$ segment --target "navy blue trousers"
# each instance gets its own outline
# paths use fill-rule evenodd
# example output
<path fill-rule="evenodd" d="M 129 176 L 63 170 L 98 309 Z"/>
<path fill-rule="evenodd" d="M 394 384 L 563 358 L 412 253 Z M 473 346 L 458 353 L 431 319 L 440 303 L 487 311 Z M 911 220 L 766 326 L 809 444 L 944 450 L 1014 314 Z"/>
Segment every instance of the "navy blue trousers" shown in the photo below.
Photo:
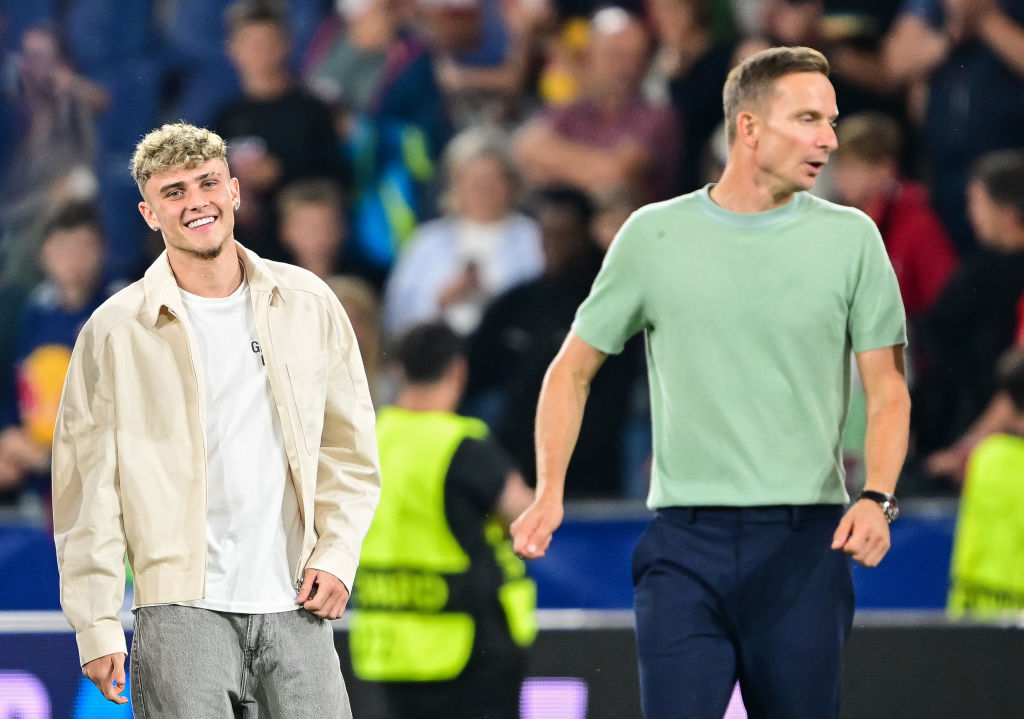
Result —
<path fill-rule="evenodd" d="M 787 507 L 716 508 L 672 508 L 660 510 L 637 544 L 632 558 L 639 672 L 645 719 L 721 719 L 737 679 L 750 719 L 830 719 L 839 716 L 842 648 L 851 628 L 854 604 L 849 557 L 829 547 L 844 508 L 835 504 Z"/>

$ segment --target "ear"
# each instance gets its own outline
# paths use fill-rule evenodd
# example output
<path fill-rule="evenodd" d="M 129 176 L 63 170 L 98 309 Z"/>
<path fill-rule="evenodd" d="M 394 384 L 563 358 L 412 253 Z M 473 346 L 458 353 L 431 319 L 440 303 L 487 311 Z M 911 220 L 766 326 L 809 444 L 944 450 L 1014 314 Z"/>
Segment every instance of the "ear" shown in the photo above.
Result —
<path fill-rule="evenodd" d="M 760 125 L 758 117 L 753 113 L 749 111 L 742 111 L 738 113 L 736 120 L 736 136 L 738 140 L 749 146 L 753 146 L 759 137 Z"/>
<path fill-rule="evenodd" d="M 138 203 L 138 208 L 144 220 L 150 228 L 151 230 L 155 230 L 159 229 L 159 223 L 155 214 L 146 201 L 142 201 Z"/>
<path fill-rule="evenodd" d="M 240 191 L 238 179 L 235 177 L 231 177 L 229 181 L 229 191 L 232 201 L 232 206 L 237 206 L 240 201 Z"/>

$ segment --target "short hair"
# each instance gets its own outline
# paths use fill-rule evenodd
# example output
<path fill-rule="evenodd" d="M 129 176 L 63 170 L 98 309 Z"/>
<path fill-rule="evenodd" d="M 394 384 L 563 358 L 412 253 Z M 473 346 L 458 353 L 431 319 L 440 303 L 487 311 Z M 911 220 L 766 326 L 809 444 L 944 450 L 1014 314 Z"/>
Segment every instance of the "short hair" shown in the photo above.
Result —
<path fill-rule="evenodd" d="M 729 72 L 723 88 L 723 105 L 728 145 L 732 145 L 736 138 L 735 120 L 739 112 L 763 103 L 774 89 L 776 81 L 786 75 L 804 72 L 816 72 L 828 76 L 830 71 L 828 60 L 818 51 L 807 47 L 773 47 L 758 52 L 746 58 Z"/>
<path fill-rule="evenodd" d="M 836 154 L 840 157 L 849 156 L 873 163 L 889 160 L 899 163 L 903 146 L 903 133 L 898 122 L 890 116 L 880 112 L 863 112 L 849 116 L 841 121 L 837 130 L 838 149 Z"/>
<path fill-rule="evenodd" d="M 140 140 L 131 159 L 131 171 L 141 193 L 146 184 L 153 175 L 169 169 L 196 167 L 212 159 L 223 159 L 226 163 L 227 145 L 223 139 L 213 131 L 183 122 L 165 125 L 150 132 Z"/>
<path fill-rule="evenodd" d="M 450 190 L 451 181 L 458 169 L 471 161 L 481 157 L 490 157 L 498 163 L 508 183 L 510 191 L 510 203 L 515 204 L 516 196 L 521 188 L 519 169 L 513 157 L 509 136 L 501 129 L 485 125 L 468 127 L 459 133 L 449 142 L 444 151 L 443 161 L 449 187 L 441 199 L 441 205 L 448 213 L 457 211 Z"/>
<path fill-rule="evenodd" d="M 246 26 L 259 23 L 272 23 L 286 33 L 288 32 L 288 17 L 287 12 L 280 2 L 272 0 L 235 0 L 224 9 L 224 25 L 229 38 Z"/>
<path fill-rule="evenodd" d="M 983 155 L 972 165 L 971 178 L 981 183 L 986 192 L 996 205 L 1015 208 L 1024 223 L 1024 149 L 1006 149 L 994 151 Z"/>
<path fill-rule="evenodd" d="M 440 320 L 416 325 L 407 330 L 398 340 L 395 352 L 399 366 L 408 382 L 414 384 L 429 384 L 439 381 L 456 360 L 466 356 L 465 343 L 448 325 Z"/>
<path fill-rule="evenodd" d="M 1024 349 L 1014 348 L 1006 353 L 1000 360 L 997 375 L 997 383 L 999 388 L 1008 394 L 1014 406 L 1018 412 L 1024 413 Z"/>
<path fill-rule="evenodd" d="M 345 200 L 345 194 L 339 182 L 328 178 L 313 178 L 297 180 L 285 186 L 278 195 L 276 204 L 279 215 L 284 215 L 297 204 L 314 204 L 332 207 L 341 215 Z"/>
<path fill-rule="evenodd" d="M 67 231 L 85 227 L 93 231 L 102 242 L 104 237 L 103 228 L 97 208 L 92 202 L 78 200 L 68 202 L 58 208 L 45 224 L 43 235 L 43 243 L 56 232 Z"/>
<path fill-rule="evenodd" d="M 532 193 L 528 203 L 531 210 L 534 215 L 547 208 L 553 208 L 566 210 L 574 214 L 581 225 L 585 228 L 589 226 L 595 212 L 594 203 L 586 193 L 575 187 L 564 185 L 552 185 L 539 188 Z"/>

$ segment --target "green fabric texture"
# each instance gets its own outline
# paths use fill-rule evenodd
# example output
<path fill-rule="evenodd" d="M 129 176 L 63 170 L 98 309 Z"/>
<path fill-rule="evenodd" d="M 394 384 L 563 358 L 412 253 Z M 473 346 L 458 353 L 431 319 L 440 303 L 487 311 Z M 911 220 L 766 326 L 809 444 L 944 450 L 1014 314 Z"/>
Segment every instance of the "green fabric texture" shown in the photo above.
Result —
<path fill-rule="evenodd" d="M 996 433 L 978 444 L 969 459 L 959 511 L 951 564 L 952 584 L 947 607 L 952 615 L 971 614 L 977 616 L 989 616 L 1024 609 L 1024 438 Z"/>
<path fill-rule="evenodd" d="M 609 251 L 589 296 L 579 309 L 572 329 L 585 342 L 606 353 L 619 353 L 630 336 L 645 330 L 652 411 L 654 457 L 648 506 L 654 509 L 666 506 L 811 504 L 847 502 L 840 448 L 850 396 L 850 352 L 906 344 L 905 318 L 896 278 L 875 225 L 865 214 L 800 192 L 780 208 L 753 214 L 732 213 L 713 203 L 708 188 L 640 209 L 626 222 Z"/>

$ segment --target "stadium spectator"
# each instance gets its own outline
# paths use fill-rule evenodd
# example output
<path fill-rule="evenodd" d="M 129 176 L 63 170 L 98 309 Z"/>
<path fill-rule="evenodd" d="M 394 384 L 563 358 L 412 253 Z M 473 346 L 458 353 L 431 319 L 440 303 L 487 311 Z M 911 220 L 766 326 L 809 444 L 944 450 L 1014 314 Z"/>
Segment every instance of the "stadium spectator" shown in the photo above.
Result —
<path fill-rule="evenodd" d="M 451 135 L 451 122 L 435 77 L 429 44 L 412 28 L 411 4 L 389 0 L 348 0 L 338 3 L 337 12 L 325 20 L 307 55 L 304 79 L 314 92 L 334 108 L 345 153 L 354 172 L 352 246 L 362 261 L 382 272 L 386 272 L 420 220 L 435 216 L 435 164 Z"/>
<path fill-rule="evenodd" d="M 986 154 L 974 164 L 967 190 L 970 221 L 982 247 L 961 263 L 930 310 L 919 322 L 919 346 L 928 363 L 922 367 L 914 387 L 915 450 L 923 458 L 942 448 L 950 448 L 965 433 L 984 411 L 995 391 L 994 369 L 1000 355 L 1014 343 L 1017 301 L 1024 291 L 1024 150 L 1004 150 Z M 937 459 L 935 469 L 942 469 Z"/>
<path fill-rule="evenodd" d="M 131 169 L 143 197 L 138 209 L 149 226 L 161 232 L 166 249 L 141 278 L 106 302 L 91 316 L 76 341 L 58 416 L 53 449 L 54 531 L 64 613 L 76 634 L 83 672 L 110 702 L 124 703 L 126 644 L 120 620 L 127 557 L 134 573 L 133 706 L 153 716 L 227 716 L 253 710 L 262 715 L 352 717 L 329 622 L 344 613 L 364 536 L 381 490 L 371 403 L 352 330 L 331 289 L 308 271 L 263 260 L 234 241 L 233 209 L 239 201 L 239 182 L 229 176 L 224 140 L 210 131 L 181 123 L 156 129 L 140 140 Z"/>
<path fill-rule="evenodd" d="M 104 284 L 101 273 L 105 242 L 95 207 L 86 203 L 72 203 L 62 208 L 48 223 L 40 249 L 40 260 L 46 279 L 32 290 L 20 311 L 12 345 L 14 376 L 3 399 L 0 438 L 0 468 L 0 482 L 10 488 L 31 492 L 48 500 L 50 493 L 49 459 L 59 401 L 73 347 L 79 332 L 91 313 L 118 288 L 118 284 Z"/>
<path fill-rule="evenodd" d="M 516 210 L 518 176 L 503 133 L 487 128 L 473 128 L 457 135 L 446 150 L 445 163 L 448 186 L 445 216 L 425 223 L 419 227 L 399 258 L 387 283 L 384 300 L 384 327 L 388 337 L 396 337 L 411 326 L 425 320 L 443 318 L 458 334 L 467 335 L 476 327 L 487 304 L 499 293 L 538 275 L 544 267 L 539 230 L 533 220 Z"/>
<path fill-rule="evenodd" d="M 383 486 L 380 504 L 362 548 L 350 637 L 351 656 L 356 677 L 375 683 L 383 696 L 389 717 L 519 719 L 518 694 L 526 669 L 526 649 L 536 636 L 535 589 L 522 561 L 513 554 L 506 523 L 528 506 L 534 495 L 481 421 L 454 414 L 466 382 L 467 367 L 462 340 L 441 322 L 412 327 L 397 344 L 396 357 L 401 377 L 395 405 L 379 410 L 377 428 Z"/>
<path fill-rule="evenodd" d="M 678 135 L 682 138 L 678 191 L 684 193 L 698 189 L 705 184 L 703 165 L 705 147 L 721 122 L 721 87 L 731 66 L 736 43 L 733 39 L 717 40 L 713 32 L 714 0 L 653 0 L 649 6 L 651 24 L 658 36 L 659 43 L 652 67 L 652 73 L 665 88 L 659 90 L 674 108 L 679 125 Z"/>
<path fill-rule="evenodd" d="M 886 64 L 892 77 L 907 87 L 923 144 L 933 202 L 961 255 L 971 252 L 982 239 L 972 236 L 965 207 L 965 193 L 971 165 L 983 154 L 1020 143 L 1020 121 L 1024 114 L 1024 0 L 904 0 L 897 19 L 884 42 Z"/>
<path fill-rule="evenodd" d="M 228 142 L 230 167 L 246 190 L 238 215 L 239 229 L 254 250 L 271 260 L 283 260 L 287 255 L 275 240 L 276 228 L 275 198 L 283 186 L 298 179 L 326 178 L 343 183 L 348 179 L 329 108 L 298 85 L 288 66 L 289 42 L 287 17 L 283 9 L 264 0 L 238 0 L 226 8 L 227 55 L 239 75 L 243 96 L 218 108 L 213 128 Z"/>
<path fill-rule="evenodd" d="M 468 407 L 488 422 L 531 485 L 535 480 L 533 417 L 544 374 L 571 325 L 575 311 L 588 292 L 600 266 L 602 254 L 589 232 L 594 208 L 586 195 L 578 189 L 553 187 L 537 191 L 529 204 L 540 228 L 544 257 L 544 274 L 494 298 L 470 341 Z M 624 355 L 610 358 L 600 376 L 594 380 L 588 402 L 593 411 L 587 413 L 567 476 L 570 497 L 617 497 L 623 493 L 623 433 L 632 385 L 642 365 L 642 346 L 636 341 Z"/>
<path fill-rule="evenodd" d="M 958 516 L 951 565 L 951 585 L 947 607 L 951 615 L 991 618 L 1020 613 L 1024 608 L 1024 563 L 1020 560 L 1024 539 L 1024 431 L 1024 351 L 1019 350 L 1007 358 L 1000 379 L 1000 390 L 1009 399 L 1011 411 L 1002 430 L 985 438 L 970 452 Z"/>
<path fill-rule="evenodd" d="M 95 195 L 95 116 L 106 109 L 109 99 L 104 89 L 75 72 L 64 52 L 58 31 L 52 25 L 39 25 L 28 28 L 22 35 L 11 92 L 18 122 L 13 137 L 4 139 L 14 150 L 0 182 L 4 198 L 0 211 L 0 268 L 4 281 L 17 281 L 33 284 L 42 277 L 37 254 L 46 217 L 66 201 L 90 198 Z"/>
<path fill-rule="evenodd" d="M 381 371 L 383 352 L 380 322 L 380 303 L 374 287 L 360 277 L 351 275 L 334 275 L 324 280 L 338 298 L 351 323 L 360 352 L 371 396 L 375 406 L 379 405 L 384 397 L 388 396 L 389 390 Z"/>
<path fill-rule="evenodd" d="M 875 225 L 861 214 L 807 194 L 837 143 L 832 125 L 839 113 L 824 56 L 807 48 L 775 48 L 751 56 L 729 73 L 724 93 L 730 151 L 728 164 L 718 185 L 640 210 L 624 225 L 546 378 L 537 409 L 537 499 L 512 527 L 518 554 L 542 557 L 562 519 L 565 474 L 582 421 L 589 385 L 608 354 L 619 353 L 630 336 L 646 332 L 655 452 L 648 505 L 658 513 L 634 551 L 633 572 L 641 695 L 645 717 L 722 717 L 738 677 L 747 709 L 754 716 L 839 717 L 842 649 L 854 618 L 849 556 L 867 567 L 878 565 L 889 548 L 889 523 L 896 515 L 894 491 L 908 442 L 909 402 L 903 368 L 904 316 L 897 283 Z M 848 395 L 850 352 L 854 352 L 868 401 L 866 490 L 847 510 L 839 444 Z"/>
<path fill-rule="evenodd" d="M 607 7 L 594 14 L 583 76 L 584 86 L 580 97 L 566 107 L 546 109 L 526 124 L 517 139 L 516 153 L 528 183 L 532 188 L 550 184 L 568 184 L 594 194 L 625 186 L 645 201 L 669 198 L 675 190 L 679 142 L 675 118 L 671 109 L 652 105 L 641 97 L 642 81 L 648 69 L 651 39 L 640 20 L 619 7 Z"/>
<path fill-rule="evenodd" d="M 930 308 L 944 287 L 957 262 L 956 254 L 949 237 L 929 201 L 926 187 L 904 176 L 900 171 L 903 141 L 901 128 L 894 119 L 879 113 L 858 113 L 842 119 L 837 130 L 838 146 L 835 156 L 834 182 L 839 201 L 866 212 L 878 226 L 897 277 L 911 330 L 916 319 Z"/>

